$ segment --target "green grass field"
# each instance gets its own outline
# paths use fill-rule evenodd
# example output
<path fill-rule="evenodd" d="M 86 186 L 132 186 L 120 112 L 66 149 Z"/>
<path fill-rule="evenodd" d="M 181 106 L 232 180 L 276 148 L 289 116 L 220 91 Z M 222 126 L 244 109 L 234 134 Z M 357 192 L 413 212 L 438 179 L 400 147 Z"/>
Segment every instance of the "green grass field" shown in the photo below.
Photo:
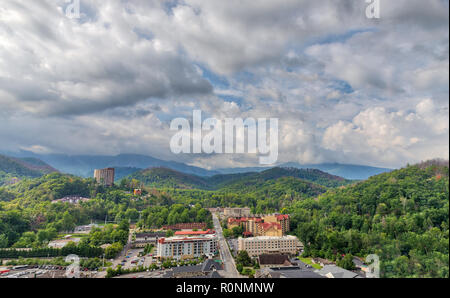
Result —
<path fill-rule="evenodd" d="M 299 260 L 303 262 L 312 266 L 313 268 L 318 269 L 323 269 L 321 268 L 323 267 L 318 264 L 314 264 L 311 259 L 312 258 L 304 258 L 300 257 Z"/>

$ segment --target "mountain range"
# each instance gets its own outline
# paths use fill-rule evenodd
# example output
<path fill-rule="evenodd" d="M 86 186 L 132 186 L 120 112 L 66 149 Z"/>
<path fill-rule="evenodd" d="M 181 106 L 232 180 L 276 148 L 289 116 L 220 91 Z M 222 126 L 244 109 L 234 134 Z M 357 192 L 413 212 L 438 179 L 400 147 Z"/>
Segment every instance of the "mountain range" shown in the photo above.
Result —
<path fill-rule="evenodd" d="M 251 172 L 262 172 L 272 167 L 257 167 L 229 168 L 210 170 L 177 162 L 158 159 L 150 156 L 134 154 L 121 154 L 114 156 L 96 155 L 98 156 L 80 155 L 50 154 L 38 154 L 27 151 L 21 151 L 17 153 L 8 153 L 8 155 L 18 158 L 29 158 L 38 159 L 58 170 L 62 172 L 84 177 L 92 177 L 94 169 L 110 167 L 116 168 L 116 179 L 118 180 L 135 172 L 149 168 L 158 167 L 162 167 L 175 170 L 183 173 L 206 177 L 221 174 L 237 174 Z M 353 180 L 364 180 L 371 176 L 390 171 L 393 169 L 366 166 L 364 165 L 354 165 L 333 163 L 311 164 L 301 164 L 292 162 L 276 165 L 279 167 L 285 167 L 303 169 L 317 169 L 330 174 Z"/>
<path fill-rule="evenodd" d="M 275 181 L 281 178 L 293 178 L 292 181 L 300 180 L 326 187 L 336 187 L 352 183 L 352 181 L 314 169 L 281 168 L 277 167 L 265 170 L 261 172 L 252 172 L 232 174 L 221 174 L 207 177 L 203 177 L 179 172 L 171 169 L 159 167 L 160 168 L 150 168 L 133 173 L 126 178 L 139 180 L 148 186 L 159 188 L 163 187 L 181 189 L 194 189 L 215 190 L 225 188 L 229 190 L 238 191 L 249 186 L 261 185 L 268 181 Z"/>

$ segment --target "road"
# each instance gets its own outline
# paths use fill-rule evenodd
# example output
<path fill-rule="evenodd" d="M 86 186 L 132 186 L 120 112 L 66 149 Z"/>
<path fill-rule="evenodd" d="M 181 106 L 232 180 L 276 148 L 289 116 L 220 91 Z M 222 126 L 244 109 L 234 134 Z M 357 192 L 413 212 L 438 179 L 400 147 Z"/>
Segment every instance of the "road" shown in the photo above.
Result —
<path fill-rule="evenodd" d="M 132 236 L 135 230 L 131 229 L 130 228 L 129 232 L 127 244 L 125 245 L 123 249 L 116 257 L 112 262 L 112 264 L 111 268 L 117 268 L 117 267 L 122 261 L 125 257 L 127 253 L 130 249 L 132 245 Z M 101 271 L 97 273 L 96 278 L 105 278 L 107 273 L 106 274 L 106 269 L 105 271 Z"/>
<path fill-rule="evenodd" d="M 239 278 L 241 277 L 239 273 L 236 268 L 235 262 L 232 256 L 223 234 L 222 228 L 218 219 L 217 215 L 214 213 L 212 213 L 213 219 L 214 228 L 218 237 L 219 243 L 219 252 L 224 265 L 224 271 L 220 273 L 223 277 L 228 278 Z"/>

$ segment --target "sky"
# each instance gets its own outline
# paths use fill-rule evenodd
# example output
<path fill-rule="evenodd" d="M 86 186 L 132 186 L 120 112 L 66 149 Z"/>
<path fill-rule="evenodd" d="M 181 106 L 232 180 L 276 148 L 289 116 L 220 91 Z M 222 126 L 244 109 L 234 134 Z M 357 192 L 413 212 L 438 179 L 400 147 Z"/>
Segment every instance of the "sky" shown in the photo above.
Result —
<path fill-rule="evenodd" d="M 169 141 L 175 132 L 170 130 L 170 122 L 177 117 L 192 118 L 193 110 L 200 109 L 206 117 L 224 118 L 279 118 L 279 163 L 292 162 L 307 164 L 329 162 L 395 167 L 433 158 L 449 158 L 449 2 L 444 0 L 380 0 L 380 18 L 366 18 L 366 0 L 160 0 L 80 0 L 80 18 L 70 18 L 66 13 L 69 4 L 64 0 L 2 0 L 0 7 L 0 152 L 26 150 L 38 153 L 53 153 L 103 155 L 126 153 L 144 154 L 168 160 L 174 160 L 206 168 L 258 166 L 258 156 L 254 154 L 172 154 Z"/>

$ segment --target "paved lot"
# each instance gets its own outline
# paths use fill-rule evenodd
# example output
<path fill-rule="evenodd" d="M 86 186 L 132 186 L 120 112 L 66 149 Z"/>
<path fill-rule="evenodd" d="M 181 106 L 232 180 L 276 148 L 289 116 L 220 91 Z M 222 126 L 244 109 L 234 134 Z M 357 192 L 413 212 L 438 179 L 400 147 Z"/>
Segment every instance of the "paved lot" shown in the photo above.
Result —
<path fill-rule="evenodd" d="M 9 272 L 5 274 L 0 275 L 0 279 L 13 278 L 66 278 L 66 272 L 65 268 L 58 269 L 58 266 L 45 266 L 45 268 L 27 268 L 14 270 L 14 269 Z M 90 277 L 95 276 L 96 272 L 86 271 L 82 271 L 80 274 L 80 278 Z"/>

